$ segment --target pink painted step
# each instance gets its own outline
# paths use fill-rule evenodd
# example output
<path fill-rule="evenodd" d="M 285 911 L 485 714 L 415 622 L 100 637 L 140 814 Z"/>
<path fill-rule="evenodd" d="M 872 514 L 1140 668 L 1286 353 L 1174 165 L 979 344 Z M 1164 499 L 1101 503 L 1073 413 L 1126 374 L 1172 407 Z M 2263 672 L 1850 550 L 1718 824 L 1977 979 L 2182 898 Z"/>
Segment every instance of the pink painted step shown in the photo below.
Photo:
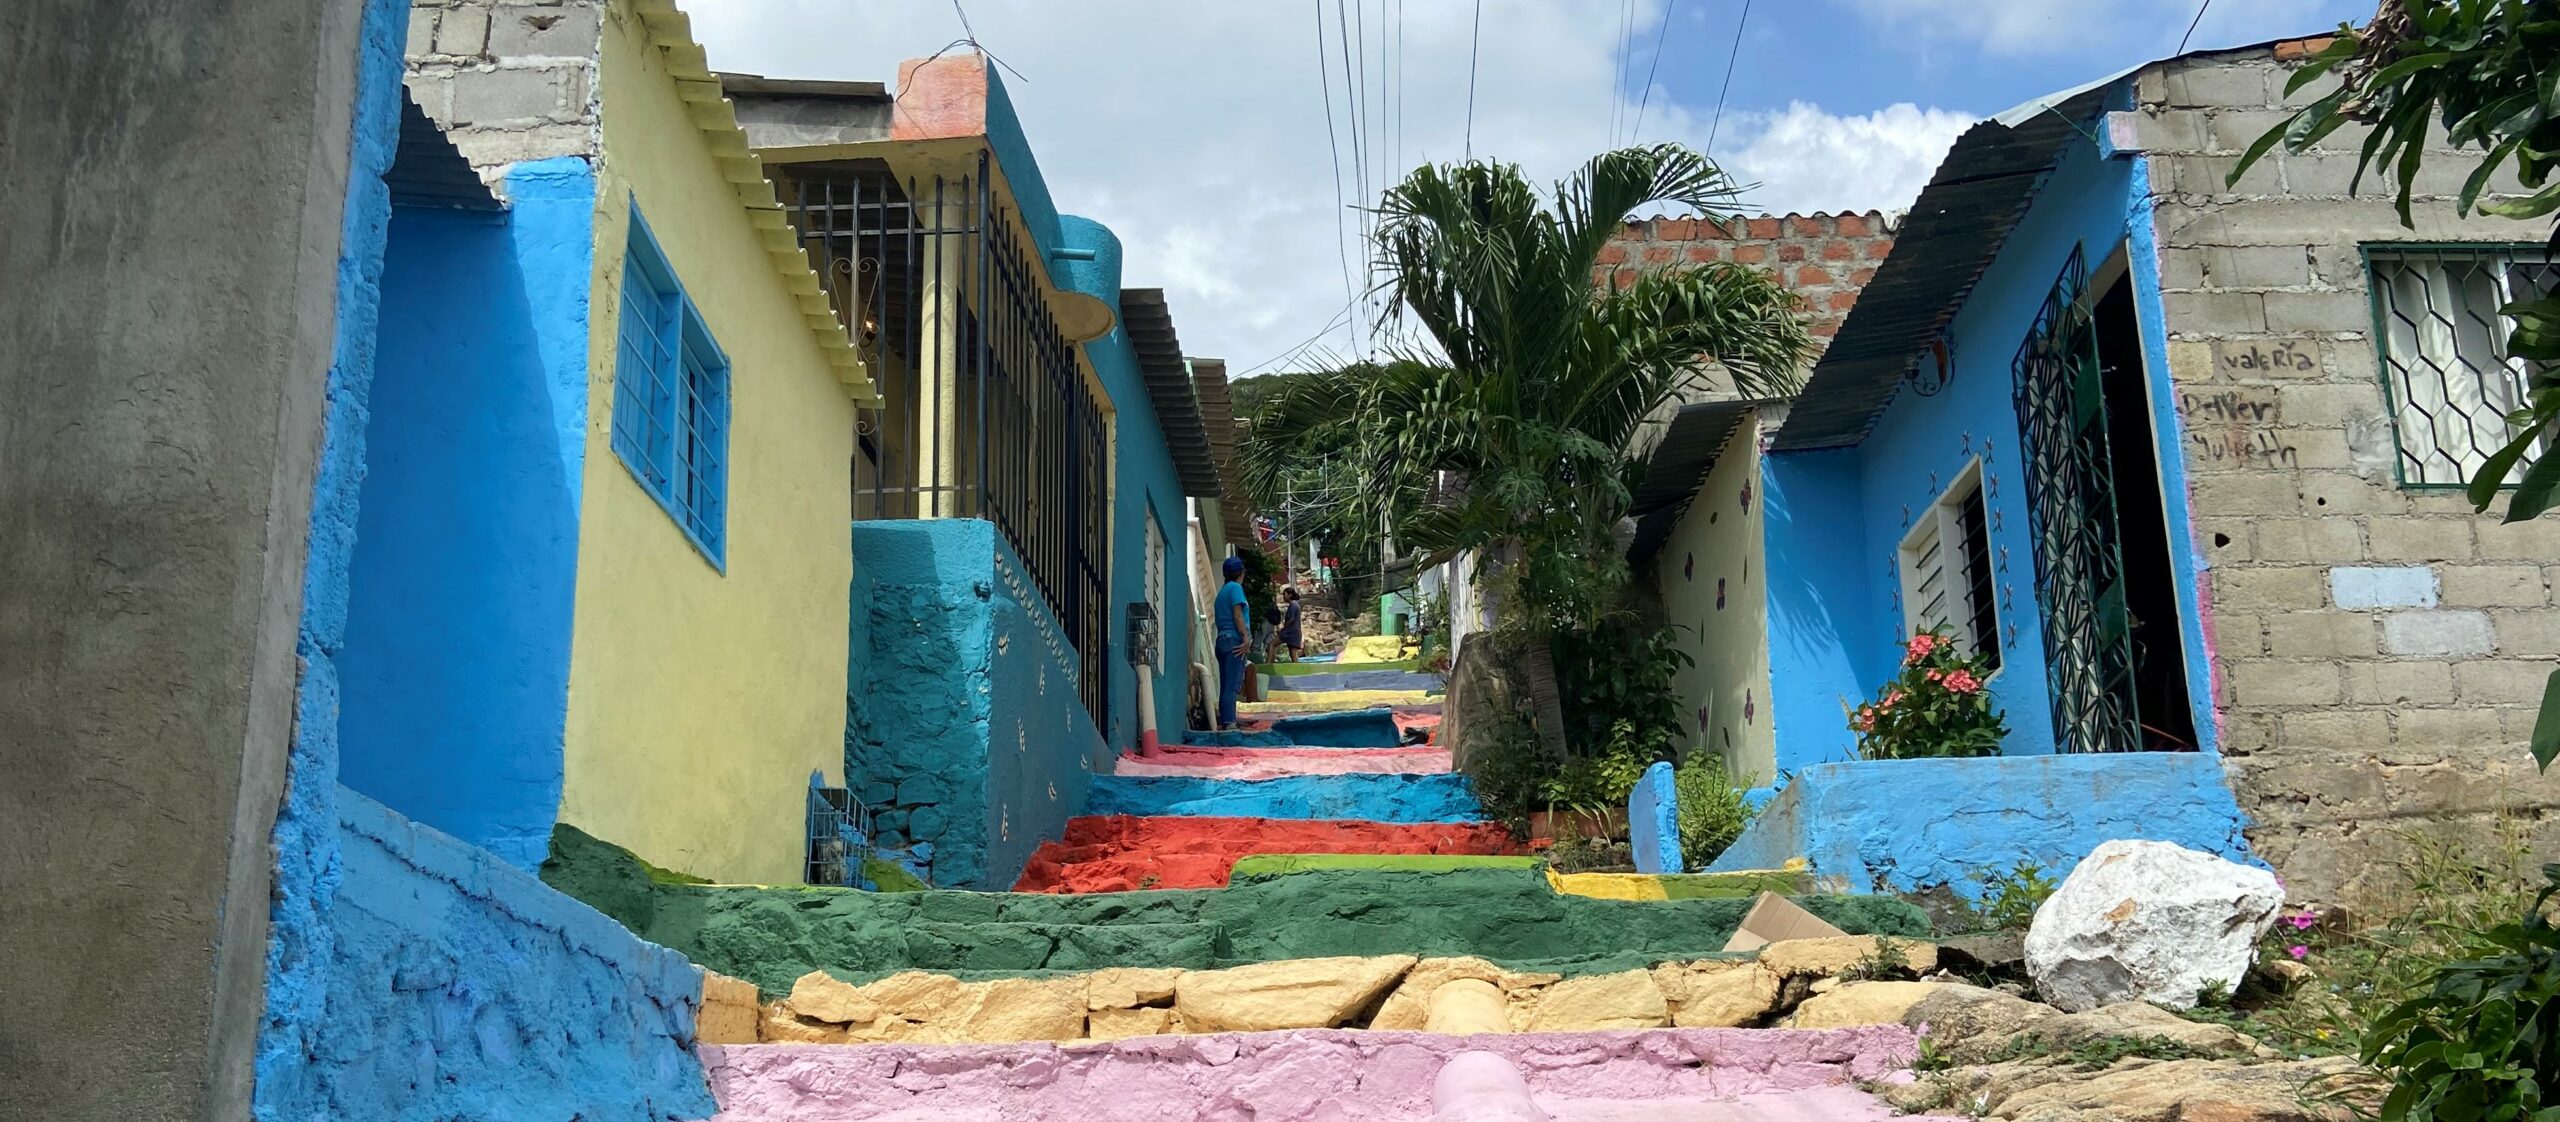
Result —
<path fill-rule="evenodd" d="M 1299 775 L 1382 774 L 1443 774 L 1453 769 L 1450 751 L 1425 748 L 1358 749 L 1318 748 L 1228 748 L 1168 746 L 1152 757 L 1121 756 L 1114 765 L 1114 773 L 1123 776 L 1193 776 L 1240 779 L 1265 779 Z"/>
<path fill-rule="evenodd" d="M 1336 1030 L 1150 1037 L 1064 1048 L 1053 1045 L 754 1045 L 701 1047 L 723 1122 L 1241 1122 L 1280 1119 L 1332 1122 L 1421 1122 L 1431 1118 L 1433 1081 L 1450 1058 L 1469 1050 L 1497 1053 L 1520 1067 L 1542 1107 L 1564 1122 L 1878 1122 L 1895 1116 L 1884 1104 L 1851 1089 L 1854 1080 L 1894 1078 L 1917 1057 L 1916 1037 L 1901 1025 L 1820 1031 L 1710 1029 L 1472 1036 Z"/>

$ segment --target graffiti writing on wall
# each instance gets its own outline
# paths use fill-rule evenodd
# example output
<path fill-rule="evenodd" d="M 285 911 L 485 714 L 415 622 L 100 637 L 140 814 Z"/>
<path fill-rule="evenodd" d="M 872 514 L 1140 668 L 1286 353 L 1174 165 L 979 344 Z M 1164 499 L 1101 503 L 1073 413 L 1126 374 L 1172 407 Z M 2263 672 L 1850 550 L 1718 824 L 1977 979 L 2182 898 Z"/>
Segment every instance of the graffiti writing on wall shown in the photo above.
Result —
<path fill-rule="evenodd" d="M 2281 373 L 2312 373 L 2320 369 L 2314 348 L 2298 340 L 2278 341 L 2222 341 L 2214 343 L 2212 349 L 2217 369 L 2226 375 L 2239 376 L 2262 372 Z"/>
<path fill-rule="evenodd" d="M 2187 391 L 2180 394 L 2180 411 L 2190 422 L 2186 439 L 2198 457 L 2209 462 L 2224 462 L 2254 466 L 2299 467 L 2299 451 L 2275 427 L 2277 402 L 2239 389 L 2215 391 Z"/>

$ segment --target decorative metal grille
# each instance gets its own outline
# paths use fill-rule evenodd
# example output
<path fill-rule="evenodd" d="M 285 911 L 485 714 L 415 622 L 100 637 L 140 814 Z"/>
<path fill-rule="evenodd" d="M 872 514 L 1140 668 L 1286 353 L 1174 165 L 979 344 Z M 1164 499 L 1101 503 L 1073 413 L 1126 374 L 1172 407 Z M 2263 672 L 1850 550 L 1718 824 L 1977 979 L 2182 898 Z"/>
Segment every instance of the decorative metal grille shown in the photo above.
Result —
<path fill-rule="evenodd" d="M 871 824 L 867 810 L 846 788 L 821 786 L 814 775 L 807 804 L 807 858 L 804 879 L 807 884 L 844 887 L 869 887 L 862 878 L 863 859 L 871 853 Z"/>
<path fill-rule="evenodd" d="M 1104 590 L 1110 518 L 1106 415 L 1049 303 L 1034 243 L 991 194 L 984 153 L 972 175 L 900 179 L 878 160 L 770 166 L 814 267 L 865 356 L 884 401 L 861 415 L 853 473 L 856 519 L 966 516 L 993 521 L 1017 554 L 1079 653 L 1079 696 L 1098 725 L 1107 728 L 1109 607 Z"/>
<path fill-rule="evenodd" d="M 2560 270 L 2540 248 L 2476 247 L 2373 247 L 2366 252 L 2376 325 L 2376 344 L 2392 406 L 2402 484 L 2419 487 L 2461 487 L 2515 434 L 2506 416 L 2524 404 L 2532 369 L 2527 362 L 2507 356 L 2506 340 L 2515 324 L 2498 310 L 2511 302 L 2535 299 L 2560 287 Z M 2539 447 L 2514 467 L 2507 481 L 2513 483 L 2539 454 Z"/>
<path fill-rule="evenodd" d="M 2083 300 L 2087 277 L 2082 252 L 2076 247 L 2013 362 L 2013 400 L 2022 432 L 2027 503 L 2031 522 L 2055 733 L 2059 750 L 2067 752 L 2135 751 L 2140 748 L 2133 684 L 2133 654 L 2119 542 L 2105 403 L 2093 319 Z"/>

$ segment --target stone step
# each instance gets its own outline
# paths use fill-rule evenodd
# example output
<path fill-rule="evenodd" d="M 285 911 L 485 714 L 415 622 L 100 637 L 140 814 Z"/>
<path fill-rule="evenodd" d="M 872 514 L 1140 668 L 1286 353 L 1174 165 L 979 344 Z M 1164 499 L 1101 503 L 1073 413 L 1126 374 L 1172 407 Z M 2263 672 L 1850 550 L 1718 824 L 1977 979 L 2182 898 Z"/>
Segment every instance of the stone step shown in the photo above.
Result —
<path fill-rule="evenodd" d="M 701 1049 L 723 1122 L 1122 1122 L 1322 1119 L 1328 1122 L 1425 1122 L 1435 1116 L 1434 1087 L 1449 1062 L 1468 1053 L 1488 1053 L 1519 1073 L 1539 1108 L 1557 1122 L 1864 1122 L 1894 1117 L 1890 1108 L 1854 1090 L 1856 1081 L 1899 1078 L 1918 1054 L 1915 1035 L 1899 1025 L 1822 1031 L 1681 1029 L 1498 1036 L 1324 1030 L 1141 1038 L 1071 1047 L 1043 1044 L 964 1047 L 900 1044 L 850 1048 L 815 1045 L 706 1045 Z"/>
<path fill-rule="evenodd" d="M 1237 860 L 1265 854 L 1513 854 L 1526 852 L 1502 826 L 1487 823 L 1419 824 L 1258 818 L 1090 816 L 1069 820 L 1062 840 L 1044 844 L 1031 859 L 1015 890 L 1023 892 L 1102 892 L 1140 889 L 1211 888 L 1225 886 Z"/>
<path fill-rule="evenodd" d="M 1468 776 L 1452 773 L 1429 775 L 1358 774 L 1298 776 L 1260 780 L 1236 780 L 1182 776 L 1150 777 L 1096 776 L 1089 785 L 1086 812 L 1098 815 L 1254 817 L 1300 819 L 1351 819 L 1393 823 L 1473 822 L 1484 817 Z"/>
<path fill-rule="evenodd" d="M 1401 746 L 1405 738 L 1393 709 L 1363 708 L 1348 711 L 1309 715 L 1283 714 L 1251 730 L 1225 732 L 1193 730 L 1184 733 L 1185 744 L 1210 747 L 1291 747 L 1391 748 Z"/>
<path fill-rule="evenodd" d="M 979 978 L 1128 966 L 1209 969 L 1296 958 L 1391 955 L 1483 957 L 1508 967 L 1574 977 L 1718 955 L 1750 905 L 1747 899 L 1608 900 L 1561 894 L 1538 869 L 1471 869 L 1434 873 L 1364 870 L 1314 871 L 1209 889 L 1067 895 L 949 891 L 874 893 L 845 889 L 700 885 L 659 881 L 627 853 L 598 842 L 561 839 L 543 868 L 543 880 L 615 918 L 643 938 L 678 951 L 699 966 L 754 983 L 771 998 L 814 969 L 858 983 L 915 968 Z M 1845 932 L 1915 938 L 1928 933 L 1928 919 L 1914 906 L 1889 897 L 1803 896 L 1796 901 Z"/>
<path fill-rule="evenodd" d="M 1190 776 L 1206 778 L 1265 779 L 1297 775 L 1384 774 L 1438 774 L 1452 771 L 1451 755 L 1447 750 L 1427 748 L 1359 749 L 1289 747 L 1281 748 L 1233 748 L 1171 746 L 1150 757 L 1124 755 L 1115 760 L 1112 773 L 1124 776 Z"/>

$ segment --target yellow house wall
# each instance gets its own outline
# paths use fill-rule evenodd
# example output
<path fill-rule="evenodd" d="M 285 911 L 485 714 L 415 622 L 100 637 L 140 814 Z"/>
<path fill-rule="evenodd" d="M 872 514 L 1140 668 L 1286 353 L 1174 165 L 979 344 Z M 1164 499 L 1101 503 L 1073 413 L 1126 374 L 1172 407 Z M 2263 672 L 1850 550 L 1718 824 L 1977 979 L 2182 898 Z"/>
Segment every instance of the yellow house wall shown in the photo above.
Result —
<path fill-rule="evenodd" d="M 1675 688 L 1682 701 L 1689 747 L 1719 753 L 1737 781 L 1748 778 L 1763 786 L 1774 778 L 1775 760 L 1770 696 L 1762 512 L 1757 496 L 1760 467 L 1758 418 L 1747 416 L 1738 426 L 1656 559 L 1659 587 L 1668 622 L 1680 628 L 1680 643 L 1696 662 L 1675 677 Z M 1746 511 L 1740 495 L 1748 482 L 1755 494 Z M 1717 581 L 1724 580 L 1724 607 L 1717 608 Z"/>
<path fill-rule="evenodd" d="M 850 560 L 848 466 L 853 453 L 854 407 L 822 355 L 668 77 L 663 57 L 625 3 L 606 6 L 600 81 L 602 144 L 592 298 L 588 435 L 561 819 L 663 866 L 726 882 L 798 883 L 803 875 L 805 790 L 812 769 L 841 780 Z M 629 211 L 635 202 L 732 365 L 725 575 L 705 558 L 610 449 L 616 332 Z"/>

